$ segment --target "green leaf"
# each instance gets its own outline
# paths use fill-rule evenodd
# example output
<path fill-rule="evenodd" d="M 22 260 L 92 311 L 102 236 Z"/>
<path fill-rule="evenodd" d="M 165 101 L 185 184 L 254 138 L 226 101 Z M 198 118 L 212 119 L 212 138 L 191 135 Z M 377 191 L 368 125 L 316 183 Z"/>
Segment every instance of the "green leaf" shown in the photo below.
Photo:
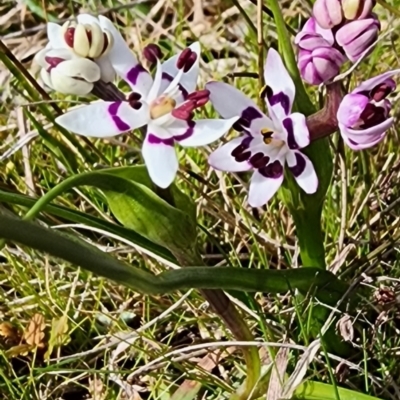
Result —
<path fill-rule="evenodd" d="M 296 389 L 293 399 L 302 400 L 337 400 L 335 388 L 331 385 L 318 382 L 309 381 L 305 382 Z M 337 389 L 339 393 L 340 400 L 382 400 L 378 398 L 361 393 L 356 392 L 348 389 L 338 387 Z"/>
<path fill-rule="evenodd" d="M 196 230 L 196 222 L 194 213 L 189 214 L 182 210 L 169 204 L 158 196 L 145 184 L 140 183 L 146 180 L 143 169 L 139 168 L 130 170 L 126 168 L 116 171 L 112 169 L 83 173 L 69 178 L 59 184 L 39 200 L 26 215 L 27 220 L 35 217 L 46 205 L 63 192 L 77 186 L 91 186 L 102 190 L 113 214 L 124 226 L 133 230 L 156 244 L 166 247 L 175 254 L 195 252 Z M 175 190 L 176 202 L 182 206 L 183 198 L 178 196 Z M 123 178 L 124 175 L 137 178 L 139 182 L 130 179 Z"/>
<path fill-rule="evenodd" d="M 89 226 L 90 227 L 98 228 L 107 232 L 118 236 L 129 241 L 153 255 L 157 256 L 166 261 L 176 264 L 177 262 L 171 253 L 167 249 L 152 242 L 130 229 L 93 216 L 89 214 L 69 209 L 65 207 L 46 204 L 42 210 L 48 213 L 68 221 Z M 31 207 L 35 204 L 36 200 L 30 197 L 24 195 L 11 192 L 0 191 L 0 201 L 11 204 L 20 205 L 26 207 Z"/>

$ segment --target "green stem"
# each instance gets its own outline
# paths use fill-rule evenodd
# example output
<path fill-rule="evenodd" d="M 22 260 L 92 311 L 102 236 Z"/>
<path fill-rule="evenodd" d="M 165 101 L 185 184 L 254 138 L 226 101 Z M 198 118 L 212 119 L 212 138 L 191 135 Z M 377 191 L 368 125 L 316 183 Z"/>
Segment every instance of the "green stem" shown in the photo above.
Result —
<path fill-rule="evenodd" d="M 321 226 L 321 210 L 319 209 L 311 210 L 309 207 L 308 212 L 297 211 L 292 213 L 296 227 L 296 235 L 298 238 L 302 263 L 304 267 L 317 267 L 322 269 L 326 269 L 324 242 L 324 238 Z"/>

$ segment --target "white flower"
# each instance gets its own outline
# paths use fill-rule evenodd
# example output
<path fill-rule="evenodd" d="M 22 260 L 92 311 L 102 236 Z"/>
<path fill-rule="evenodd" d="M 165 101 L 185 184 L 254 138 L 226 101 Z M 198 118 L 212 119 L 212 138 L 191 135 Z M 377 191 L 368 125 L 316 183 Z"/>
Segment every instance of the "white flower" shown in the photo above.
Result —
<path fill-rule="evenodd" d="M 270 118 L 265 115 L 253 102 L 237 89 L 225 83 L 219 82 L 210 82 L 205 86 L 210 92 L 210 100 L 217 111 L 225 118 L 240 117 L 233 127 L 244 135 L 230 141 L 212 153 L 209 158 L 209 164 L 217 170 L 236 172 L 254 170 L 250 183 L 249 198 L 249 204 L 254 207 L 264 205 L 276 192 L 282 184 L 284 176 L 284 167 L 286 163 L 300 187 L 307 193 L 314 193 L 317 189 L 318 181 L 312 162 L 299 149 L 306 147 L 310 142 L 309 134 L 304 115 L 296 112 L 291 114 L 292 105 L 295 95 L 295 87 L 278 53 L 271 48 L 268 53 L 264 71 L 267 84 L 264 92 L 269 112 Z"/>
<path fill-rule="evenodd" d="M 66 94 L 84 95 L 90 93 L 93 88 L 93 84 L 101 79 L 106 82 L 112 81 L 115 77 L 115 71 L 111 64 L 108 54 L 113 47 L 114 41 L 112 33 L 106 28 L 113 24 L 106 17 L 97 18 L 87 14 L 79 14 L 76 22 L 67 22 L 62 26 L 50 22 L 47 26 L 47 31 L 49 42 L 46 47 L 35 56 L 35 61 L 42 67 L 40 75 L 44 83 L 53 90 Z"/>
<path fill-rule="evenodd" d="M 162 64 L 158 63 L 154 80 L 129 50 L 121 35 L 110 23 L 109 29 L 114 38 L 114 46 L 110 49 L 109 56 L 115 70 L 130 86 L 133 92 L 127 95 L 125 101 L 111 102 L 100 101 L 72 110 L 56 119 L 57 123 L 77 134 L 92 137 L 108 137 L 126 133 L 134 129 L 146 126 L 146 136 L 143 143 L 142 152 L 149 174 L 154 183 L 163 188 L 167 187 L 174 181 L 178 168 L 178 160 L 174 146 L 176 142 L 185 147 L 193 147 L 206 145 L 216 140 L 226 133 L 238 117 L 211 120 L 207 119 L 193 120 L 193 111 L 207 103 L 210 93 L 206 90 L 195 91 L 199 70 L 200 46 L 197 42 Z"/>

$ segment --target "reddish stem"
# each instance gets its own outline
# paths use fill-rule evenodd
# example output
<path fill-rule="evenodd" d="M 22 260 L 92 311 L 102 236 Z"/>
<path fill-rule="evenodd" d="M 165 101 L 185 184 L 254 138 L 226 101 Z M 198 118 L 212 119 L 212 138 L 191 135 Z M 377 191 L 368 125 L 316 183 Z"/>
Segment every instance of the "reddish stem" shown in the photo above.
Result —
<path fill-rule="evenodd" d="M 331 135 L 338 129 L 337 113 L 340 103 L 343 98 L 343 92 L 340 82 L 335 82 L 326 86 L 326 90 L 327 92 L 325 105 L 322 109 L 308 117 L 306 122 L 310 133 L 311 141 L 316 140 Z"/>

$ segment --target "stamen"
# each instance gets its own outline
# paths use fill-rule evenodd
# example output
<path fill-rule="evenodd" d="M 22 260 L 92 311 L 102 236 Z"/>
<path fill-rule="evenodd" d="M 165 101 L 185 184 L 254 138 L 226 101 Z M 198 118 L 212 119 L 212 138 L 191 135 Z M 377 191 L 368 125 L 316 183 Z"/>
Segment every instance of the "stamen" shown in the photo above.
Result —
<path fill-rule="evenodd" d="M 386 97 L 391 93 L 393 89 L 388 83 L 385 82 L 381 84 L 372 89 L 370 93 L 370 97 L 375 101 L 378 102 L 382 100 Z"/>
<path fill-rule="evenodd" d="M 361 129 L 366 129 L 377 125 L 381 123 L 386 120 L 387 116 L 386 110 L 382 107 L 376 107 L 376 106 L 372 104 L 368 104 L 364 110 L 361 114 L 360 118 L 363 123 L 358 127 Z"/>
<path fill-rule="evenodd" d="M 158 60 L 162 59 L 163 55 L 161 49 L 158 45 L 154 44 L 148 44 L 143 50 L 143 55 L 146 60 L 151 64 L 156 64 Z"/>
<path fill-rule="evenodd" d="M 189 71 L 191 69 L 197 58 L 197 54 L 190 49 L 191 48 L 186 48 L 180 55 L 178 58 L 177 63 L 176 65 L 178 69 L 183 69 L 184 74 L 185 73 Z"/>
<path fill-rule="evenodd" d="M 136 101 L 140 100 L 142 96 L 140 96 L 142 95 L 136 92 L 133 92 L 129 94 L 128 99 L 129 103 L 131 101 Z"/>

